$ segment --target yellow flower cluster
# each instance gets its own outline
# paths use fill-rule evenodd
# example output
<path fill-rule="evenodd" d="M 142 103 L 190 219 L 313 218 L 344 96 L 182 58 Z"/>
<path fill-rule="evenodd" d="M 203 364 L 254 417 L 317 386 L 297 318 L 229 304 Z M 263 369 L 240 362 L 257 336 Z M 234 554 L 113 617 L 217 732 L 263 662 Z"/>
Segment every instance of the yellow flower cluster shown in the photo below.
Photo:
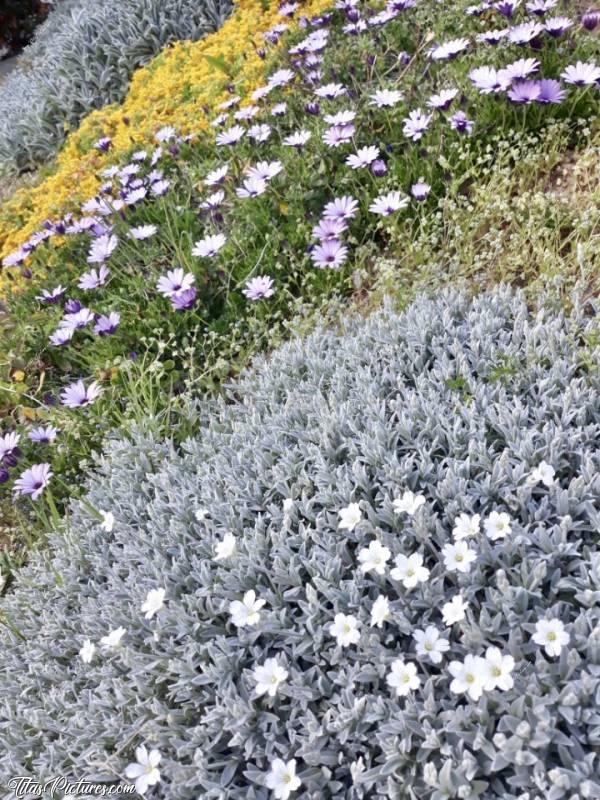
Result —
<path fill-rule="evenodd" d="M 210 132 L 209 120 L 216 108 L 228 96 L 226 85 L 232 82 L 239 94 L 248 94 L 264 82 L 265 64 L 256 51 L 264 46 L 263 33 L 285 20 L 279 15 L 277 3 L 269 0 L 237 0 L 232 14 L 220 30 L 197 42 L 179 42 L 167 48 L 152 61 L 134 74 L 127 96 L 120 105 L 109 106 L 88 115 L 77 130 L 69 136 L 50 173 L 36 186 L 20 189 L 0 210 L 0 260 L 18 248 L 49 218 L 56 218 L 94 195 L 100 184 L 99 171 L 116 162 L 134 145 L 143 146 L 149 144 L 158 129 L 169 124 L 181 134 Z M 318 14 L 331 6 L 331 0 L 307 0 L 298 12 L 308 16 Z M 102 136 L 112 137 L 112 149 L 107 157 L 92 146 Z"/>

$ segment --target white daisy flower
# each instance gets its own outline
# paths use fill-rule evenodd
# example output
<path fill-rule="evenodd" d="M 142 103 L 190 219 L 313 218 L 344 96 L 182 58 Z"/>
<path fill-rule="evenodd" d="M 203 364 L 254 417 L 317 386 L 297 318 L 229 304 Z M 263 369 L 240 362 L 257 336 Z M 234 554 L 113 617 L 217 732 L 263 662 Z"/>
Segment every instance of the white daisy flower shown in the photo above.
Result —
<path fill-rule="evenodd" d="M 359 624 L 355 616 L 339 613 L 335 615 L 334 622 L 329 625 L 329 633 L 337 639 L 337 644 L 342 647 L 345 647 L 358 642 L 360 637 Z"/>
<path fill-rule="evenodd" d="M 395 689 L 398 696 L 406 696 L 412 691 L 418 688 L 421 682 L 417 672 L 415 664 L 411 662 L 406 663 L 401 659 L 397 659 L 390 665 L 390 671 L 386 678 L 386 682 L 391 688 Z"/>
<path fill-rule="evenodd" d="M 385 573 L 386 563 L 391 556 L 391 551 L 386 547 L 382 545 L 380 541 L 374 540 L 369 544 L 368 548 L 362 548 L 358 554 L 358 559 L 360 563 L 360 568 L 361 572 L 366 573 L 372 570 L 381 575 Z"/>
<path fill-rule="evenodd" d="M 358 503 L 352 503 L 338 512 L 340 519 L 338 526 L 341 529 L 345 529 L 352 532 L 360 522 L 362 518 L 362 513 Z"/>
<path fill-rule="evenodd" d="M 229 606 L 229 612 L 231 616 L 231 620 L 236 627 L 253 626 L 257 624 L 260 618 L 259 610 L 267 603 L 262 599 L 257 599 L 254 590 L 249 590 L 244 595 L 242 601 L 232 601 Z"/>
<path fill-rule="evenodd" d="M 269 658 L 261 665 L 256 666 L 253 671 L 252 676 L 256 683 L 255 693 L 258 697 L 267 694 L 271 697 L 275 696 L 281 683 L 287 679 L 288 673 L 284 668 L 280 666 L 275 658 Z"/>
<path fill-rule="evenodd" d="M 409 590 L 415 588 L 418 583 L 424 582 L 429 578 L 430 570 L 423 566 L 423 556 L 417 552 L 408 557 L 402 554 L 397 555 L 394 560 L 396 567 L 390 571 L 391 577 L 395 580 L 401 581 L 404 587 Z"/>
<path fill-rule="evenodd" d="M 394 499 L 393 504 L 394 511 L 396 514 L 405 513 L 412 517 L 420 507 L 425 504 L 425 497 L 421 494 L 416 494 L 409 490 L 406 490 L 400 498 Z"/>
<path fill-rule="evenodd" d="M 536 623 L 536 630 L 531 639 L 537 644 L 544 647 L 546 654 L 551 657 L 559 656 L 562 648 L 568 644 L 570 639 L 569 633 L 565 629 L 564 625 L 560 619 L 542 619 Z"/>
<path fill-rule="evenodd" d="M 146 599 L 141 607 L 141 611 L 143 612 L 146 619 L 152 619 L 154 615 L 163 608 L 165 596 L 166 592 L 164 588 L 158 588 L 160 589 L 150 590 L 147 594 Z"/>

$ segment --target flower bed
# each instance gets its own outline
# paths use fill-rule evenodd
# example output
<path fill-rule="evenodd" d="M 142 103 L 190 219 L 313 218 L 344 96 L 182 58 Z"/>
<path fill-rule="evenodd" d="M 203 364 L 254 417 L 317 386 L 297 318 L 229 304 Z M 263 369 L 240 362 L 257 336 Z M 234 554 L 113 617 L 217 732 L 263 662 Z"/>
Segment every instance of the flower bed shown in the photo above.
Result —
<path fill-rule="evenodd" d="M 90 0 L 61 0 L 37 32 L 33 43 L 24 51 L 15 70 L 3 83 L 0 95 L 0 174 L 35 168 L 52 158 L 63 142 L 69 129 L 77 126 L 83 117 L 93 109 L 121 100 L 126 92 L 132 72 L 159 52 L 169 43 L 184 39 L 196 40 L 220 27 L 231 10 L 231 0 L 104 0 L 100 3 Z"/>
<path fill-rule="evenodd" d="M 84 125 L 98 193 L 82 205 L 78 213 L 49 221 L 4 260 L 5 273 L 31 277 L 31 285 L 13 298 L 5 349 L 11 354 L 0 396 L 7 423 L 0 445 L 2 479 L 17 497 L 61 499 L 75 491 L 90 456 L 110 429 L 154 410 L 171 429 L 177 394 L 207 390 L 238 371 L 254 353 L 277 343 L 298 311 L 312 316 L 353 292 L 365 273 L 374 284 L 379 278 L 371 264 L 404 248 L 428 228 L 451 193 L 456 198 L 501 149 L 495 129 L 499 117 L 506 134 L 518 127 L 547 141 L 548 131 L 560 131 L 566 146 L 584 134 L 572 117 L 585 118 L 597 110 L 596 64 L 583 60 L 590 42 L 585 31 L 572 34 L 569 60 L 554 33 L 540 33 L 531 52 L 509 40 L 529 25 L 516 19 L 497 44 L 487 42 L 498 13 L 441 15 L 439 4 L 402 3 L 385 11 L 367 9 L 365 18 L 351 5 L 309 18 L 305 14 L 323 7 L 287 5 L 265 14 L 272 27 L 259 38 L 272 52 L 257 47 L 235 74 L 234 58 L 220 52 L 219 36 L 232 34 L 231 49 L 250 21 L 241 7 L 219 34 L 187 49 L 203 54 L 193 86 L 212 68 L 224 76 L 209 88 L 216 117 L 198 137 L 164 124 L 141 149 L 141 104 L 151 102 L 154 116 L 142 125 L 176 120 L 184 131 L 201 127 L 195 116 L 199 96 L 178 107 L 167 89 L 184 74 L 175 46 L 136 79 L 124 110 L 102 112 Z M 435 44 L 429 30 L 446 30 L 453 19 L 466 36 Z M 516 150 L 507 161 L 516 172 L 522 153 Z"/>
<path fill-rule="evenodd" d="M 47 218 L 59 215 L 93 196 L 102 184 L 98 173 L 108 160 L 92 146 L 101 136 L 110 136 L 112 143 L 110 161 L 117 163 L 131 151 L 133 145 L 141 147 L 150 145 L 157 130 L 165 125 L 174 125 L 179 133 L 206 133 L 211 112 L 227 97 L 226 87 L 233 79 L 240 92 L 249 92 L 259 84 L 264 72 L 264 62 L 257 51 L 265 44 L 260 33 L 270 29 L 280 18 L 277 7 L 257 0 L 240 0 L 235 7 L 235 11 L 219 31 L 197 42 L 177 42 L 135 73 L 123 103 L 92 112 L 68 139 L 50 175 L 37 186 L 19 191 L 0 211 L 0 258 L 5 257 L 29 238 Z M 304 5 L 307 13 L 316 13 L 327 5 L 323 0 L 314 0 Z"/>
<path fill-rule="evenodd" d="M 151 797 L 197 800 L 423 797 L 548 798 L 598 797 L 598 724 L 595 701 L 600 689 L 599 524 L 598 328 L 594 308 L 577 305 L 567 318 L 552 308 L 530 311 L 522 298 L 504 290 L 471 301 L 452 293 L 434 301 L 420 300 L 399 316 L 389 310 L 354 324 L 341 336 L 320 333 L 286 346 L 229 389 L 224 400 L 198 406 L 199 432 L 178 455 L 148 434 L 113 442 L 82 503 L 74 507 L 67 535 L 54 537 L 48 550 L 37 555 L 2 602 L 0 772 L 4 786 L 13 775 L 88 777 L 111 784 L 127 779 Z"/>

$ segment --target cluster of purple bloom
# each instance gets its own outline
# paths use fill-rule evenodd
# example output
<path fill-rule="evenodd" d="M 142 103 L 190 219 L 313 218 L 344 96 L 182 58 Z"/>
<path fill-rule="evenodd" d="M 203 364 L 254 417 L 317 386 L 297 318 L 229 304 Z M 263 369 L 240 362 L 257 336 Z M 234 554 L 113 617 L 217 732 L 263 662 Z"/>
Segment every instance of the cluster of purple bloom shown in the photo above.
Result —
<path fill-rule="evenodd" d="M 414 108 L 407 108 L 401 79 L 378 87 L 368 84 L 368 98 L 356 97 L 356 89 L 335 74 L 325 74 L 324 57 L 334 38 L 328 28 L 334 14 L 298 20 L 304 37 L 287 51 L 289 64 L 277 70 L 246 99 L 232 92 L 212 121 L 219 160 L 203 180 L 207 191 L 199 203 L 200 216 L 206 223 L 203 238 L 193 243 L 190 258 L 220 260 L 228 247 L 228 222 L 234 208 L 278 193 L 271 184 L 287 171 L 285 158 L 303 158 L 314 149 L 345 165 L 344 180 L 361 173 L 383 179 L 389 172 L 386 142 L 361 141 L 361 121 L 367 118 L 372 131 L 372 115 L 389 115 L 398 123 L 407 142 L 419 143 L 440 122 L 459 135 L 471 135 L 475 124 L 467 104 L 474 87 L 480 95 L 502 95 L 519 105 L 562 103 L 569 87 L 584 88 L 600 85 L 600 67 L 590 60 L 567 65 L 558 76 L 540 76 L 540 59 L 526 55 L 501 68 L 479 65 L 468 72 L 469 84 L 461 86 L 445 81 L 445 63 L 477 53 L 480 47 L 500 44 L 533 47 L 537 56 L 542 45 L 577 29 L 573 19 L 554 13 L 559 0 L 486 0 L 467 9 L 467 13 L 505 26 L 436 43 L 424 53 L 398 53 L 398 64 L 407 65 L 420 56 L 436 80 L 436 91 Z M 39 246 L 55 237 L 86 236 L 87 266 L 77 279 L 76 287 L 91 298 L 101 297 L 113 279 L 114 257 L 131 242 L 149 241 L 160 233 L 156 224 L 129 225 L 124 237 L 115 222 L 127 222 L 136 208 L 170 191 L 163 162 L 192 137 L 180 138 L 176 130 L 168 125 L 157 132 L 152 148 L 135 152 L 124 166 L 110 165 L 102 174 L 105 181 L 97 195 L 82 205 L 80 215 L 68 214 L 59 220 L 46 222 L 21 248 L 4 259 L 3 267 L 23 266 Z M 63 314 L 49 340 L 52 347 L 66 347 L 77 336 L 107 337 L 117 332 L 122 318 L 116 309 L 93 310 L 59 286 L 42 289 L 36 298 L 47 307 L 63 306 Z M 338 269 L 348 261 L 349 249 L 345 234 L 360 212 L 358 199 L 342 192 L 327 204 L 312 228 L 312 241 L 307 250 L 312 265 L 320 269 Z M 416 5 L 418 0 L 391 0 L 377 13 L 355 0 L 337 0 L 335 7 L 343 14 L 342 31 L 347 36 L 379 35 L 382 28 Z M 155 290 L 177 312 L 189 312 L 199 301 L 195 274 L 175 264 L 156 279 Z M 386 218 L 407 207 L 412 200 L 392 184 L 359 204 L 372 214 Z M 94 403 L 103 391 L 98 383 L 79 380 L 64 388 L 59 398 L 65 408 L 78 409 Z M 275 278 L 252 272 L 236 288 L 249 302 L 272 298 L 277 290 Z M 38 497 L 52 475 L 48 464 L 39 464 L 26 471 L 14 483 L 15 493 Z M 18 434 L 10 433 L 0 438 L 0 482 L 6 482 L 19 457 Z M 294 85 L 306 96 L 303 127 L 289 127 L 287 94 Z M 432 188 L 422 177 L 411 186 L 410 194 L 417 205 L 427 200 Z M 33 442 L 51 444 L 58 432 L 50 426 L 31 430 L 29 437 Z M 276 43 L 290 26 L 281 22 L 264 35 L 266 45 Z M 600 14 L 591 10 L 581 18 L 581 28 L 592 31 L 600 22 Z M 294 2 L 280 6 L 280 15 L 292 18 L 301 6 Z M 111 139 L 103 136 L 94 145 L 100 153 L 111 154 Z M 235 148 L 249 144 L 257 159 L 239 158 Z M 281 146 L 279 159 L 267 160 L 264 148 Z"/>

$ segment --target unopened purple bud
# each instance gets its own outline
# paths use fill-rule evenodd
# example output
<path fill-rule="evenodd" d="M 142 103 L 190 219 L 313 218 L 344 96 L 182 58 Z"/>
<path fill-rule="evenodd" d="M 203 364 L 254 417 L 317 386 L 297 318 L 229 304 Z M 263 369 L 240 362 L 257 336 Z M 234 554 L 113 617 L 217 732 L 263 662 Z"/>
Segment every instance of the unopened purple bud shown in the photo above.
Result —
<path fill-rule="evenodd" d="M 176 144 L 174 144 L 169 147 L 169 152 L 171 155 L 176 156 L 179 154 L 180 150 L 179 146 Z"/>
<path fill-rule="evenodd" d="M 387 167 L 385 162 L 380 159 L 376 159 L 378 160 L 373 161 L 371 165 L 371 169 L 372 173 L 375 177 L 382 177 L 388 172 Z"/>
<path fill-rule="evenodd" d="M 135 351 L 131 351 L 128 356 L 131 361 L 136 361 L 138 357 L 137 353 Z"/>
<path fill-rule="evenodd" d="M 358 9 L 354 8 L 351 8 L 346 11 L 346 16 L 350 23 L 357 23 L 360 19 L 360 13 Z"/>
<path fill-rule="evenodd" d="M 4 468 L 0 468 L 0 484 L 4 484 L 9 481 L 10 476 L 8 471 Z"/>
<path fill-rule="evenodd" d="M 318 103 L 314 102 L 310 102 L 305 105 L 305 112 L 313 116 L 318 116 L 320 112 L 320 107 Z"/>
<path fill-rule="evenodd" d="M 264 48 L 260 48 L 256 51 L 258 56 L 258 57 L 264 60 L 266 57 L 266 50 L 262 49 Z"/>
<path fill-rule="evenodd" d="M 375 63 L 376 59 L 375 55 L 369 54 L 366 59 L 366 61 L 369 66 L 373 66 Z"/>
<path fill-rule="evenodd" d="M 600 12 L 594 11 L 589 11 L 583 15 L 581 21 L 582 25 L 585 29 L 589 31 L 593 31 L 597 27 L 600 22 Z"/>
<path fill-rule="evenodd" d="M 124 125 L 129 126 L 130 122 L 130 121 L 129 117 L 125 116 L 122 119 Z"/>
<path fill-rule="evenodd" d="M 398 60 L 401 64 L 406 65 L 410 62 L 411 58 L 411 56 L 406 51 L 402 51 L 398 56 Z"/>
<path fill-rule="evenodd" d="M 14 467 L 16 466 L 21 455 L 21 451 L 17 448 L 12 448 L 14 449 L 10 451 L 3 456 L 2 463 L 5 466 L 10 467 Z"/>
<path fill-rule="evenodd" d="M 22 268 L 21 271 L 21 276 L 25 279 L 31 279 L 32 275 L 32 272 L 30 268 Z"/>
<path fill-rule="evenodd" d="M 79 312 L 82 308 L 81 304 L 78 300 L 74 299 L 68 299 L 64 305 L 64 309 L 66 313 L 70 314 Z"/>

